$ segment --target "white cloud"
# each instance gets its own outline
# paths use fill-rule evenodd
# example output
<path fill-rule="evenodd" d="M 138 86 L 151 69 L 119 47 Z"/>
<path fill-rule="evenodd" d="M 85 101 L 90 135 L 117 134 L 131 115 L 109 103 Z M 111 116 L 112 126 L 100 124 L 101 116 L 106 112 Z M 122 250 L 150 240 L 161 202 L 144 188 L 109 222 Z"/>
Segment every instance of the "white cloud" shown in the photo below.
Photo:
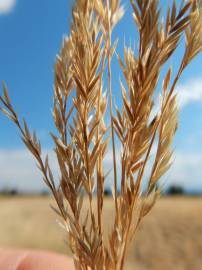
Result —
<path fill-rule="evenodd" d="M 187 105 L 194 103 L 198 103 L 202 102 L 202 78 L 192 78 L 192 79 L 176 87 L 175 93 L 177 94 L 177 101 L 180 108 L 182 108 Z M 156 116 L 157 113 L 160 112 L 160 95 L 155 99 L 155 103 L 151 113 L 150 119 L 152 120 L 154 116 Z"/>
<path fill-rule="evenodd" d="M 173 163 L 170 169 L 167 173 L 162 179 L 163 189 L 165 189 L 171 185 L 178 185 L 182 186 L 187 189 L 197 191 L 202 191 L 202 153 L 195 153 L 194 151 L 190 152 L 182 151 L 175 151 L 173 157 Z M 112 170 L 108 178 L 107 184 L 111 187 L 113 184 L 113 168 L 112 151 L 109 151 L 106 156 L 104 166 L 106 170 Z M 149 160 L 148 165 L 146 168 L 143 184 L 144 188 L 145 186 L 151 171 L 151 167 L 153 163 L 153 157 Z M 117 158 L 118 178 L 120 180 L 121 173 L 120 168 L 121 168 L 120 163 L 120 158 Z M 155 144 L 152 152 L 152 156 L 154 155 L 156 146 Z M 120 151 L 117 151 L 117 157 L 120 157 Z"/>
<path fill-rule="evenodd" d="M 22 150 L 0 150 L 0 188 L 16 188 L 25 191 L 37 191 L 44 190 L 46 187 L 42 180 L 41 174 L 36 167 L 36 163 L 30 153 L 26 149 Z M 197 190 L 202 190 L 202 153 L 188 152 L 174 152 L 174 161 L 172 167 L 166 175 L 163 180 L 164 188 L 172 184 L 178 184 L 188 189 Z M 111 171 L 108 177 L 107 183 L 106 183 L 108 187 L 113 186 L 113 170 L 112 151 L 109 151 L 105 159 L 104 163 L 105 173 L 109 170 Z M 50 165 L 57 180 L 58 176 L 57 163 L 54 154 L 49 150 L 48 150 L 50 161 Z M 120 158 L 117 158 L 117 162 L 119 185 L 120 187 L 120 178 L 121 174 L 120 169 Z M 150 163 L 146 170 L 145 181 L 151 168 Z M 117 151 L 117 157 L 120 156 L 120 151 Z"/>
<path fill-rule="evenodd" d="M 0 14 L 5 14 L 11 12 L 14 7 L 15 7 L 16 1 L 17 0 L 0 0 Z"/>
<path fill-rule="evenodd" d="M 173 157 L 173 163 L 170 169 L 167 173 L 162 179 L 163 187 L 164 189 L 170 185 L 174 184 L 175 185 L 181 185 L 187 189 L 198 190 L 202 191 L 202 153 L 197 153 L 193 151 L 192 152 L 180 151 L 175 151 Z M 107 154 L 105 158 L 104 165 L 105 170 L 112 170 L 108 178 L 107 184 L 111 187 L 113 184 L 113 170 L 112 149 Z M 151 157 L 146 168 L 144 177 L 143 186 L 145 187 L 147 181 L 151 171 L 151 167 L 153 163 L 154 156 L 156 152 L 156 148 L 157 146 L 155 142 L 151 155 Z M 121 152 L 117 150 L 117 156 L 118 180 L 121 176 L 120 156 Z"/>
<path fill-rule="evenodd" d="M 176 93 L 178 94 L 178 102 L 181 108 L 182 107 L 188 105 L 189 103 L 198 102 L 202 102 L 202 79 L 200 78 L 195 78 L 197 79 L 192 79 L 186 83 L 184 84 L 179 85 L 176 89 Z"/>
<path fill-rule="evenodd" d="M 41 174 L 39 170 L 36 166 L 36 162 L 30 153 L 26 150 L 17 149 L 19 150 L 0 150 L 0 188 L 16 188 L 25 191 L 34 191 L 41 190 L 46 188 L 45 184 L 43 183 Z M 51 151 L 45 151 L 49 153 L 49 157 L 51 169 L 53 170 L 53 174 L 57 176 L 57 163 L 54 156 Z"/>
<path fill-rule="evenodd" d="M 175 156 L 173 164 L 167 176 L 168 182 L 168 184 L 178 184 L 190 189 L 197 190 L 197 189 L 201 191 L 202 189 L 202 153 L 186 152 L 177 152 L 173 155 Z"/>

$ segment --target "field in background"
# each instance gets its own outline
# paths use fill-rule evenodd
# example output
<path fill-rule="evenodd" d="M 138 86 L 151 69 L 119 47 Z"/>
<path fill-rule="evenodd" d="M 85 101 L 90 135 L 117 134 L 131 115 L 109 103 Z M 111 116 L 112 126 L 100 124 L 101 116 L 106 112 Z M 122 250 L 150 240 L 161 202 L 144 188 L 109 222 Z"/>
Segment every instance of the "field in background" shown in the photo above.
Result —
<path fill-rule="evenodd" d="M 140 228 L 135 240 L 131 245 L 127 262 L 125 269 L 130 270 L 136 269 L 141 270 L 169 270 L 173 269 L 178 270 L 200 270 L 202 263 L 202 198 L 169 197 L 160 199 L 150 215 L 146 217 Z M 16 197 L 6 198 L 0 198 L 0 247 L 9 247 L 26 248 L 45 249 L 65 253 L 67 251 L 63 229 L 58 226 L 56 220 L 56 214 L 48 207 L 52 203 L 51 199 L 44 197 Z M 112 218 L 112 200 L 108 199 L 106 204 L 105 213 L 105 226 L 109 229 L 109 223 Z"/>

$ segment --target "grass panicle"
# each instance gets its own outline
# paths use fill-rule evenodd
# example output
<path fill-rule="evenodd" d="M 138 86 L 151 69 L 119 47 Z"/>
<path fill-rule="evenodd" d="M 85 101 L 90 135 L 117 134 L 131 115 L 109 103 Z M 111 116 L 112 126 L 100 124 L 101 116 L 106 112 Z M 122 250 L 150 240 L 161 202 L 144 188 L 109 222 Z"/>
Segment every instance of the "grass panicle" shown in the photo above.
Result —
<path fill-rule="evenodd" d="M 166 18 L 162 20 L 158 0 L 147 1 L 131 0 L 134 22 L 139 34 L 138 48 L 137 52 L 128 47 L 124 47 L 124 60 L 116 51 L 117 42 L 112 43 L 112 33 L 117 24 L 124 15 L 124 9 L 119 0 L 76 0 L 72 13 L 72 21 L 70 35 L 64 39 L 61 51 L 56 60 L 55 69 L 55 76 L 53 117 L 56 133 L 51 135 L 55 144 L 54 148 L 59 166 L 61 183 L 57 186 L 49 164 L 48 156 L 43 160 L 40 143 L 35 133 L 31 134 L 25 120 L 21 121 L 14 109 L 8 94 L 7 88 L 3 84 L 3 93 L 0 98 L 1 110 L 7 116 L 17 125 L 24 143 L 28 149 L 36 159 L 44 181 L 51 191 L 59 208 L 54 210 L 59 214 L 66 230 L 68 241 L 72 251 L 76 270 L 123 270 L 130 239 L 134 236 L 140 223 L 153 207 L 160 193 L 158 185 L 160 179 L 170 167 L 172 162 L 172 143 L 177 127 L 177 118 L 178 110 L 175 91 L 176 85 L 183 71 L 195 56 L 202 50 L 202 27 L 200 1 L 191 0 L 182 2 L 179 9 L 175 3 L 168 9 Z M 104 189 L 106 180 L 109 176 L 104 167 L 104 159 L 112 144 L 113 173 L 114 181 L 113 193 L 114 201 L 114 223 L 107 237 L 103 224 Z M 185 45 L 185 50 L 176 74 L 169 68 L 162 84 L 161 99 L 161 105 L 159 111 L 153 116 L 153 109 L 155 105 L 154 95 L 159 84 L 161 70 L 175 52 L 182 40 Z M 120 88 L 122 95 L 122 108 L 116 108 L 113 103 L 113 96 L 111 60 L 117 54 L 120 69 L 123 73 L 125 82 L 120 82 Z M 147 184 L 147 190 L 142 195 L 142 187 L 145 170 L 152 153 L 155 148 L 154 158 Z M 88 198 L 88 212 L 83 211 L 84 195 Z M 104 93 L 103 89 L 106 82 L 107 77 L 108 93 Z M 118 160 L 117 156 L 120 152 L 115 149 L 119 146 L 123 149 Z M 120 166 L 121 175 L 119 180 L 117 170 Z M 93 198 L 94 191 L 96 191 L 96 205 Z M 106 125 L 107 116 L 110 120 L 110 126 Z M 118 183 L 120 183 L 120 192 L 118 192 Z"/>

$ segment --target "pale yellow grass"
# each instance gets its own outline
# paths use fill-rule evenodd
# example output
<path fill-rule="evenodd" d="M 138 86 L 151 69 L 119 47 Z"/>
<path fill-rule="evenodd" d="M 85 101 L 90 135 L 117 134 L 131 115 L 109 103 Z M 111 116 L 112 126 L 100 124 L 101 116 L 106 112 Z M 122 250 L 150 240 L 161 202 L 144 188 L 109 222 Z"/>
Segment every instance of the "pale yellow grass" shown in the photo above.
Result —
<path fill-rule="evenodd" d="M 167 270 L 173 269 L 178 270 L 200 270 L 202 263 L 202 202 L 202 198 L 162 198 L 142 225 L 136 237 L 135 241 L 131 245 L 125 269 L 130 270 L 136 269 L 141 270 L 158 270 L 162 269 Z M 0 214 L 0 246 L 7 247 L 46 249 L 64 253 L 68 250 L 65 244 L 65 236 L 62 229 L 57 225 L 55 213 L 50 210 L 49 205 L 53 201 L 48 198 L 34 197 L 30 198 L 0 198 L 1 209 Z M 110 199 L 106 201 L 104 224 L 108 227 L 112 219 L 112 203 Z"/>

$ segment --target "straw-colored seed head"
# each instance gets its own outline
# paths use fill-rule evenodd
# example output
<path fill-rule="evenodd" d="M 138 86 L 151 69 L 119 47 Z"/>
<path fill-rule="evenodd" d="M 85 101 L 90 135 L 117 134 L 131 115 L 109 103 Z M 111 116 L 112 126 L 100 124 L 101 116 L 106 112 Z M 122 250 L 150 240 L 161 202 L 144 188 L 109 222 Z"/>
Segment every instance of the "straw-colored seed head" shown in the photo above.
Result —
<path fill-rule="evenodd" d="M 15 123 L 20 131 L 23 142 L 37 161 L 45 183 L 52 192 L 58 207 L 55 211 L 60 217 L 66 229 L 68 242 L 72 251 L 76 270 L 123 270 L 129 244 L 144 216 L 148 214 L 154 205 L 160 193 L 158 182 L 170 167 L 172 162 L 172 143 L 177 127 L 177 115 L 178 111 L 176 99 L 174 92 L 178 81 L 185 68 L 202 49 L 202 39 L 201 0 L 183 1 L 178 10 L 175 1 L 163 20 L 159 9 L 160 1 L 156 0 L 131 0 L 134 22 L 139 33 L 139 41 L 135 50 L 124 45 L 123 59 L 117 52 L 117 41 L 112 43 L 112 30 L 124 15 L 124 9 L 120 0 L 76 0 L 74 8 L 71 28 L 69 36 L 64 39 L 61 50 L 56 60 L 55 69 L 55 76 L 53 118 L 57 134 L 51 134 L 60 172 L 60 184 L 57 186 L 49 164 L 48 156 L 44 161 L 41 152 L 41 145 L 35 133 L 32 135 L 25 121 L 21 122 L 12 105 L 6 86 L 3 84 L 3 94 L 0 98 L 1 111 Z M 104 190 L 107 178 L 113 178 L 113 184 L 114 216 L 113 225 L 106 241 L 103 223 Z M 185 35 L 185 51 L 177 72 L 169 68 L 163 81 L 159 84 L 161 71 L 164 65 L 176 51 L 179 43 Z M 115 107 L 113 103 L 117 89 L 113 89 L 111 81 L 113 76 L 118 77 L 112 69 L 111 60 L 117 54 L 120 68 L 124 76 L 124 81 L 120 82 L 120 89 L 122 96 L 122 107 Z M 154 95 L 158 85 L 162 85 L 161 94 L 162 98 L 160 110 L 152 117 L 152 110 L 155 103 Z M 112 144 L 113 173 L 106 172 L 104 164 L 107 151 L 111 153 L 110 148 Z M 141 191 L 147 165 L 153 151 L 154 156 L 145 192 Z M 83 203 L 88 203 L 88 212 L 84 211 Z M 103 88 L 107 86 L 108 93 L 104 95 Z M 120 168 L 120 174 L 117 174 L 117 168 Z M 107 126 L 108 118 L 111 122 Z"/>

